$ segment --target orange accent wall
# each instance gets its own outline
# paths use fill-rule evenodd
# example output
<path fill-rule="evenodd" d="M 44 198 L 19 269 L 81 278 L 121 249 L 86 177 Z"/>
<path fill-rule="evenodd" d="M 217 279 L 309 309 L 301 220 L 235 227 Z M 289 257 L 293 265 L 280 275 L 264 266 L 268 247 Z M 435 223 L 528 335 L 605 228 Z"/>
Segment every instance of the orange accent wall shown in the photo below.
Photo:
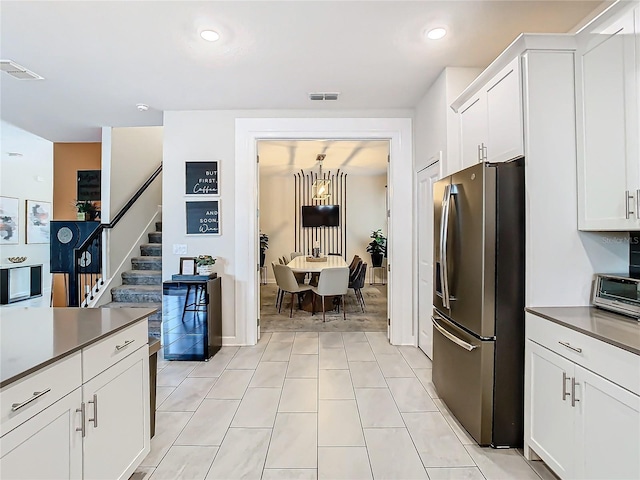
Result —
<path fill-rule="evenodd" d="M 77 211 L 75 207 L 75 202 L 77 194 L 77 170 L 101 170 L 101 143 L 54 143 L 53 148 L 53 220 L 77 220 Z M 53 306 L 66 306 L 64 274 L 53 274 Z"/>
<path fill-rule="evenodd" d="M 54 143 L 53 158 L 54 162 L 53 179 L 53 220 L 76 220 L 77 214 L 75 203 L 77 192 L 77 170 L 101 170 L 101 143 Z"/>

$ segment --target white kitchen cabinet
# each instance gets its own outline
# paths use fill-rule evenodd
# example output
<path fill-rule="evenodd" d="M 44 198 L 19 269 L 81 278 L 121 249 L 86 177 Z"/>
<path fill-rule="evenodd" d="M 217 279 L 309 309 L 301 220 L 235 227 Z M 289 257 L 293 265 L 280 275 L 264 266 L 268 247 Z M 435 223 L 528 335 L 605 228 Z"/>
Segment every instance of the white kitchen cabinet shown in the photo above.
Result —
<path fill-rule="evenodd" d="M 460 135 L 460 149 L 463 168 L 485 161 L 492 162 L 502 162 L 524 154 L 522 97 L 520 67 L 520 56 L 512 60 L 459 109 Z"/>
<path fill-rule="evenodd" d="M 83 400 L 86 406 L 86 436 L 84 440 L 84 476 L 88 479 L 128 479 L 150 448 L 149 419 L 149 391 L 148 352 L 146 348 L 140 348 L 83 385 Z"/>
<path fill-rule="evenodd" d="M 577 386 L 575 402 L 577 406 L 576 415 L 580 420 L 577 424 L 575 441 L 576 449 L 575 478 L 586 479 L 640 479 L 640 397 L 594 373 L 576 365 L 574 376 Z"/>
<path fill-rule="evenodd" d="M 82 478 L 82 434 L 81 430 L 82 420 L 79 410 L 82 400 L 80 387 L 23 423 L 19 426 L 0 438 L 0 450 L 2 454 L 0 461 L 0 478 L 7 480 L 27 479 L 32 480 L 45 480 L 78 479 Z"/>
<path fill-rule="evenodd" d="M 120 330 L 12 383 L 0 390 L 0 476 L 1 480 L 118 479 L 127 480 L 150 450 L 150 393 L 149 374 L 148 327 L 146 319 Z"/>
<path fill-rule="evenodd" d="M 527 340 L 527 358 L 529 365 L 529 382 L 531 386 L 529 415 L 531 420 L 530 424 L 529 443 L 556 474 L 563 478 L 567 478 L 573 467 L 573 447 L 574 425 L 575 419 L 572 411 L 570 394 L 568 395 L 574 364 L 561 356 L 529 340 Z"/>
<path fill-rule="evenodd" d="M 461 108 L 459 113 L 460 131 L 460 147 L 462 166 L 463 169 L 479 162 L 484 161 L 484 155 L 486 147 L 485 143 L 487 140 L 487 113 L 486 96 L 484 92 L 470 100 Z"/>
<path fill-rule="evenodd" d="M 525 456 L 532 458 L 531 449 L 562 479 L 621 479 L 640 478 L 640 397 L 637 391 L 637 368 L 640 363 L 639 356 L 528 313 L 525 318 L 527 333 L 525 371 Z M 621 385 L 604 376 L 626 364 L 626 371 L 615 378 Z"/>
<path fill-rule="evenodd" d="M 632 1 L 628 7 L 604 18 L 577 35 L 578 45 L 576 65 L 578 173 L 579 226 L 580 230 L 640 230 L 640 130 L 638 121 L 640 80 L 638 70 L 640 66 L 640 7 L 631 10 Z"/>

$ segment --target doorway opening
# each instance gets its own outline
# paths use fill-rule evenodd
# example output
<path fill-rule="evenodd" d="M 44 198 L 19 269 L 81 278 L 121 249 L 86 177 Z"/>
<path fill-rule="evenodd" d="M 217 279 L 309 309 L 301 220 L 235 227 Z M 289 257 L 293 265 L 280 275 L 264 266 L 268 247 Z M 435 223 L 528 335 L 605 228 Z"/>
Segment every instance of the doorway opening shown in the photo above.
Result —
<path fill-rule="evenodd" d="M 388 171 L 390 146 L 388 140 L 334 140 L 270 139 L 257 141 L 258 167 L 258 200 L 260 243 L 260 258 L 259 315 L 261 332 L 296 331 L 388 331 L 388 280 L 386 255 L 389 239 Z M 349 277 L 342 307 L 341 296 L 329 295 L 324 299 L 325 323 L 322 314 L 323 301 L 307 289 L 313 287 L 322 290 L 319 284 L 321 272 L 339 264 L 349 267 Z M 303 291 L 292 295 L 290 291 L 298 286 Z"/>

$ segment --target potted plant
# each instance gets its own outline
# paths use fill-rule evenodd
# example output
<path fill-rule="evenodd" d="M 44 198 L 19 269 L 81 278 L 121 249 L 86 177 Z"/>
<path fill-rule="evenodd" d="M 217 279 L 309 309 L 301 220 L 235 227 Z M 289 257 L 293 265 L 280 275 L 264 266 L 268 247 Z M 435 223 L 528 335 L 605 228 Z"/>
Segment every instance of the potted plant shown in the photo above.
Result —
<path fill-rule="evenodd" d="M 382 229 L 377 230 L 372 232 L 370 236 L 373 240 L 368 244 L 366 251 L 371 254 L 372 267 L 381 267 L 383 258 L 386 254 L 386 237 L 382 233 Z"/>
<path fill-rule="evenodd" d="M 268 248 L 268 242 L 269 240 L 268 235 L 264 233 L 260 233 L 260 267 L 264 267 L 265 259 L 266 255 L 266 251 Z"/>
<path fill-rule="evenodd" d="M 88 200 L 78 201 L 74 204 L 77 209 L 77 219 L 82 221 L 89 220 L 96 220 L 99 214 L 99 210 L 97 204 Z"/>
<path fill-rule="evenodd" d="M 214 271 L 214 266 L 216 259 L 210 255 L 199 255 L 196 260 L 197 271 L 198 275 L 211 275 Z"/>

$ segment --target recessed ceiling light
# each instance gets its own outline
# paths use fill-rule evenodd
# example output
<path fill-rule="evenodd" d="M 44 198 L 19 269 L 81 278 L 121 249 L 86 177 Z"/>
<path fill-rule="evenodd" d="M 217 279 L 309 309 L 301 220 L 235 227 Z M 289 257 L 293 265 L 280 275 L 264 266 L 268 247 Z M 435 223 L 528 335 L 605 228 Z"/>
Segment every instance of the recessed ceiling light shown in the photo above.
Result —
<path fill-rule="evenodd" d="M 437 40 L 443 38 L 446 34 L 447 33 L 445 29 L 440 27 L 439 28 L 435 28 L 428 31 L 426 35 L 429 39 L 433 40 Z"/>
<path fill-rule="evenodd" d="M 143 112 L 148 110 L 149 108 L 149 106 L 145 104 L 141 103 L 136 104 L 136 106 L 137 110 Z"/>
<path fill-rule="evenodd" d="M 216 32 L 212 30 L 203 30 L 200 34 L 201 37 L 205 40 L 210 42 L 214 42 L 218 40 L 220 37 L 219 33 Z"/>

